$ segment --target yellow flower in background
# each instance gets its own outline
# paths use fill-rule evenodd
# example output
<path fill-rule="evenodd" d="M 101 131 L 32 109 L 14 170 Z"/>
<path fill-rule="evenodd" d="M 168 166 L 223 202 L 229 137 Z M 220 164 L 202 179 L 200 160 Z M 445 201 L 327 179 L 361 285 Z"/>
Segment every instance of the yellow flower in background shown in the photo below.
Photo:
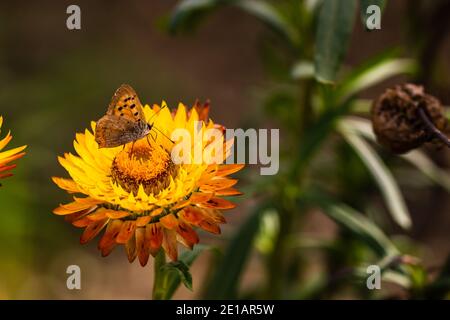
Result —
<path fill-rule="evenodd" d="M 233 187 L 238 181 L 227 176 L 242 169 L 243 165 L 237 164 L 176 164 L 172 162 L 171 149 L 175 146 L 168 138 L 175 129 L 185 128 L 193 138 L 198 131 L 195 122 L 202 121 L 202 129 L 219 128 L 208 117 L 209 106 L 196 104 L 188 111 L 182 103 L 173 115 L 163 102 L 162 106 L 155 105 L 151 108 L 146 104 L 144 111 L 146 120 L 151 121 L 157 129 L 151 138 L 146 138 L 115 148 L 99 148 L 95 138 L 95 123 L 92 123 L 92 132 L 86 129 L 84 133 L 77 133 L 74 147 L 78 155 L 68 153 L 59 158 L 59 162 L 68 172 L 71 179 L 54 177 L 53 181 L 61 188 L 71 193 L 85 196 L 73 196 L 73 202 L 61 205 L 53 211 L 56 215 L 65 215 L 67 221 L 84 230 L 79 242 L 87 243 L 105 229 L 98 246 L 103 256 L 108 256 L 117 244 L 125 245 L 129 261 L 133 262 L 137 256 L 142 266 L 146 265 L 150 254 L 155 255 L 162 247 L 172 260 L 176 260 L 178 252 L 177 245 L 178 241 L 190 249 L 200 241 L 194 228 L 198 227 L 215 234 L 221 233 L 219 225 L 226 222 L 220 210 L 232 209 L 236 205 L 222 197 L 242 194 Z M 200 139 L 201 149 L 205 157 L 210 145 L 221 143 L 223 147 L 223 161 L 228 156 L 233 141 L 226 141 L 221 130 L 222 138 L 206 141 Z"/>
<path fill-rule="evenodd" d="M 24 156 L 26 152 L 21 152 L 28 146 L 23 146 L 6 151 L 2 151 L 11 140 L 12 136 L 9 131 L 5 138 L 0 141 L 0 179 L 8 177 L 13 175 L 9 171 L 15 168 L 17 164 L 10 164 L 11 162 Z M 3 123 L 3 117 L 0 116 L 0 130 Z"/>

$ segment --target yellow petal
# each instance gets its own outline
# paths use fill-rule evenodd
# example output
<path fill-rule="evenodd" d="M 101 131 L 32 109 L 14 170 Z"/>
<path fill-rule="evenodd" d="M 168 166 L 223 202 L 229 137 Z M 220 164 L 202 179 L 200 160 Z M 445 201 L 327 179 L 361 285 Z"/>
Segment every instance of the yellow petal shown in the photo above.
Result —
<path fill-rule="evenodd" d="M 53 182 L 58 185 L 61 189 L 63 189 L 71 193 L 79 193 L 82 191 L 80 191 L 78 186 L 74 181 L 70 179 L 66 179 L 57 177 L 52 177 Z"/>

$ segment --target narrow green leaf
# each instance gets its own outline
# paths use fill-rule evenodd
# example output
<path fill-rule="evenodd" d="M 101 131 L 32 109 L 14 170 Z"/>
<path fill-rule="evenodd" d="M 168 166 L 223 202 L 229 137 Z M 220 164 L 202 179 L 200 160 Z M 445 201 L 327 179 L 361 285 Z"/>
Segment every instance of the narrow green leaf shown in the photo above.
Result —
<path fill-rule="evenodd" d="M 253 241 L 259 229 L 261 214 L 268 207 L 265 204 L 256 208 L 233 238 L 229 245 L 212 278 L 206 290 L 205 297 L 207 299 L 233 299 L 237 298 L 237 289 L 240 282 L 240 277 L 253 247 Z"/>
<path fill-rule="evenodd" d="M 339 100 L 343 101 L 361 91 L 379 83 L 391 77 L 403 74 L 413 74 L 416 70 L 416 63 L 411 59 L 384 58 L 364 65 L 362 69 L 358 69 L 349 76 L 338 90 L 337 95 Z"/>
<path fill-rule="evenodd" d="M 324 0 L 320 9 L 318 21 L 318 27 L 316 35 L 315 63 L 316 79 L 321 82 L 326 83 L 334 83 L 336 78 L 337 73 L 345 55 L 349 44 L 351 35 L 353 28 L 357 4 L 355 0 L 338 1 L 334 0 Z"/>
<path fill-rule="evenodd" d="M 241 0 L 234 3 L 235 5 L 251 15 L 257 18 L 264 23 L 275 32 L 279 34 L 288 40 L 292 43 L 294 43 L 294 33 L 286 21 L 272 5 L 267 2 L 258 0 Z"/>
<path fill-rule="evenodd" d="M 342 134 L 344 138 L 360 157 L 367 167 L 378 184 L 391 214 L 395 222 L 404 229 L 409 229 L 412 224 L 408 210 L 399 188 L 389 169 L 385 166 L 383 162 L 376 152 L 372 148 L 372 147 L 344 122 L 341 121 L 338 126 L 338 130 Z"/>
<path fill-rule="evenodd" d="M 169 31 L 173 33 L 189 26 L 197 22 L 199 14 L 205 13 L 214 9 L 220 5 L 227 2 L 231 2 L 233 0 L 184 0 L 179 2 L 172 14 L 170 18 L 169 25 Z"/>
<path fill-rule="evenodd" d="M 414 166 L 433 182 L 442 187 L 448 192 L 450 192 L 450 174 L 445 170 L 439 167 L 421 150 L 414 150 L 400 156 Z M 349 127 L 353 130 L 357 131 L 359 134 L 372 141 L 376 141 L 376 138 L 373 132 L 371 122 L 367 119 L 356 117 L 347 117 L 342 120 L 344 126 L 348 128 Z"/>
<path fill-rule="evenodd" d="M 352 233 L 367 244 L 371 248 L 381 257 L 394 256 L 399 254 L 398 250 L 385 234 L 373 222 L 363 215 L 346 205 L 342 204 L 336 204 L 324 202 L 320 203 L 326 215 L 327 215 L 337 223 Z"/>
<path fill-rule="evenodd" d="M 401 156 L 401 157 L 409 162 L 413 165 L 432 181 L 438 185 L 442 187 L 448 192 L 450 192 L 450 174 L 445 170 L 440 168 L 423 152 L 419 150 L 414 150 L 410 152 Z"/>
<path fill-rule="evenodd" d="M 177 6 L 170 18 L 169 29 L 171 32 L 175 32 L 187 26 L 192 25 L 199 21 L 198 16 L 204 13 L 207 13 L 224 5 L 232 5 L 257 18 L 274 31 L 282 36 L 292 43 L 294 42 L 294 32 L 282 15 L 270 4 L 264 1 L 252 0 L 182 0 Z"/>

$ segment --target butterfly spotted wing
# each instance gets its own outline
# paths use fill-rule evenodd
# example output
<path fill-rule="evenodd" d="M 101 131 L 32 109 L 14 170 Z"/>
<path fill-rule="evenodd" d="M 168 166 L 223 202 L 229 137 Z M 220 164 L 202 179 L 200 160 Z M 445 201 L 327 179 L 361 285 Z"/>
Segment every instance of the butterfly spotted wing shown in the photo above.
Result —
<path fill-rule="evenodd" d="M 142 138 L 147 135 L 150 129 L 146 122 L 142 106 L 136 93 L 131 86 L 124 84 L 117 89 L 111 100 L 106 114 L 97 122 L 95 134 L 95 139 L 100 148 L 107 148 L 116 147 Z"/>
<path fill-rule="evenodd" d="M 129 120 L 138 122 L 145 121 L 145 118 L 142 105 L 134 89 L 130 86 L 126 84 L 122 84 L 116 91 L 112 98 L 107 111 L 107 115 L 114 115 L 125 118 Z"/>

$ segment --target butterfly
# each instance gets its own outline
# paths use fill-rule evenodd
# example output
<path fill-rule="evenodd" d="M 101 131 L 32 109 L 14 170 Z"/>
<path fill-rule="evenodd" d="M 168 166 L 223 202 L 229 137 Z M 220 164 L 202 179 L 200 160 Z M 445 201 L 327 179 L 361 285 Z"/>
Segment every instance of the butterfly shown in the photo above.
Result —
<path fill-rule="evenodd" d="M 109 104 L 106 114 L 96 122 L 95 139 L 100 148 L 110 148 L 124 145 L 130 142 L 134 142 L 147 136 L 153 128 L 153 124 L 148 123 L 145 119 L 142 105 L 135 91 L 130 85 L 122 84 L 116 91 Z"/>

